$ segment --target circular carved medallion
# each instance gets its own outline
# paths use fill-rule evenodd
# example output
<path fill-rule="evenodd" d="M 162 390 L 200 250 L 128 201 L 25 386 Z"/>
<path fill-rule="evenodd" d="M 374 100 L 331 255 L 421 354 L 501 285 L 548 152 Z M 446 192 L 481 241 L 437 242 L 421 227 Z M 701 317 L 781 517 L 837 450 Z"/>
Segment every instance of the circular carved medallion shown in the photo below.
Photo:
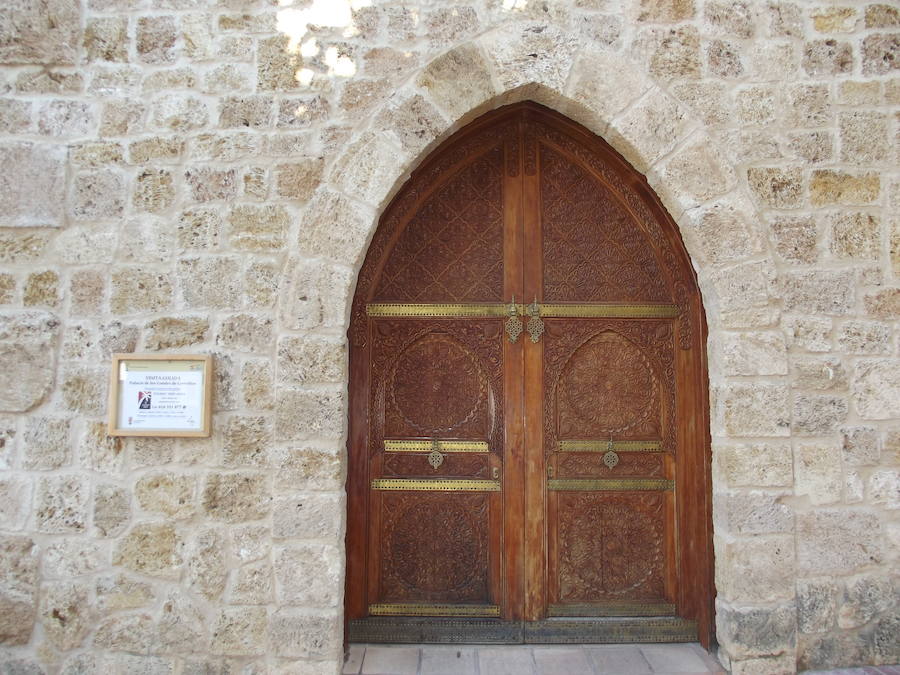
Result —
<path fill-rule="evenodd" d="M 410 589 L 432 593 L 445 593 L 465 587 L 476 573 L 480 572 L 483 562 L 479 542 L 481 538 L 474 523 L 463 508 L 453 503 L 451 499 L 445 499 L 438 502 L 426 502 L 415 500 L 399 514 L 389 535 L 389 547 L 392 570 L 399 580 Z"/>
<path fill-rule="evenodd" d="M 611 434 L 624 431 L 636 425 L 648 416 L 653 409 L 656 401 L 658 384 L 651 365 L 642 351 L 629 341 L 613 332 L 604 332 L 590 339 L 573 353 L 563 370 L 560 380 L 560 393 L 576 416 L 589 423 L 591 428 Z"/>
<path fill-rule="evenodd" d="M 390 390 L 390 395 L 396 409 L 406 423 L 427 435 L 450 431 L 471 419 L 483 404 L 486 392 L 486 379 L 474 355 L 453 339 L 443 335 L 429 335 L 413 344 L 400 355 L 394 368 Z"/>
<path fill-rule="evenodd" d="M 574 584 L 581 592 L 596 596 L 624 594 L 640 587 L 662 568 L 661 534 L 657 523 L 647 514 L 623 504 L 595 504 L 590 505 L 582 504 L 582 509 L 562 530 L 562 545 L 563 577 L 570 576 L 579 580 Z"/>

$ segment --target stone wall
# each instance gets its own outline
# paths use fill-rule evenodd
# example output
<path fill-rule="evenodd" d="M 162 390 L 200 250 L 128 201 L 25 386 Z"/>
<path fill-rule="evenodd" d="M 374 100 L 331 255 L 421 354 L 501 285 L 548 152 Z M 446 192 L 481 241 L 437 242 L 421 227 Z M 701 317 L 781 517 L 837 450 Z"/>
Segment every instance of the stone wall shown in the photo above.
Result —
<path fill-rule="evenodd" d="M 345 452 L 346 326 L 354 279 L 381 208 L 429 149 L 480 112 L 514 100 L 534 99 L 567 114 L 607 139 L 649 178 L 678 223 L 697 268 L 709 322 L 719 656 L 738 674 L 768 674 L 815 667 L 898 662 L 900 510 L 900 216 L 900 15 L 892 3 L 728 0 L 169 0 L 7 0 L 0 8 L 0 332 L 0 661 L 6 672 L 337 673 L 341 657 Z M 109 354 L 156 350 L 214 354 L 216 363 L 214 435 L 209 440 L 113 439 L 104 434 Z"/>

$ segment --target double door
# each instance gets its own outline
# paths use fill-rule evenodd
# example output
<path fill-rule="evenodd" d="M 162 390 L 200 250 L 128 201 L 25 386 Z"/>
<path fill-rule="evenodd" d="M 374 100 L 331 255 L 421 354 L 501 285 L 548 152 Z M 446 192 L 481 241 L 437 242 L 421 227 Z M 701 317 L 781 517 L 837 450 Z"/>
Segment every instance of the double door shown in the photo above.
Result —
<path fill-rule="evenodd" d="M 399 641 L 561 642 L 572 641 L 693 640 L 702 637 L 705 599 L 685 588 L 685 567 L 694 565 L 683 537 L 697 536 L 680 493 L 696 491 L 697 442 L 705 423 L 696 332 L 698 303 L 663 211 L 627 173 L 628 165 L 597 139 L 536 105 L 522 105 L 495 112 L 461 132 L 416 172 L 385 214 L 360 275 L 352 321 L 347 613 L 351 639 Z"/>

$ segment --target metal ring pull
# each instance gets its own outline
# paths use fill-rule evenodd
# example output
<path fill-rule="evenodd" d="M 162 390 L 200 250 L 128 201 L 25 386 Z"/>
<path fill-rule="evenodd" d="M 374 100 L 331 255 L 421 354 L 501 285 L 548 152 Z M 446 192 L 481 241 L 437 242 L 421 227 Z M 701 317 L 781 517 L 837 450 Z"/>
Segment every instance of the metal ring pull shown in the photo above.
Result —
<path fill-rule="evenodd" d="M 527 329 L 532 343 L 537 343 L 544 332 L 544 323 L 540 316 L 540 308 L 536 296 L 532 304 L 528 306 L 527 310 L 530 317 L 527 324 Z"/>
<path fill-rule="evenodd" d="M 603 462 L 611 471 L 619 462 L 619 456 L 613 449 L 613 439 L 611 437 L 608 443 L 606 453 L 602 457 Z"/>
<path fill-rule="evenodd" d="M 513 296 L 511 302 L 508 306 L 508 311 L 509 317 L 505 323 L 506 330 L 510 343 L 516 343 L 523 331 L 523 324 L 518 315 L 519 311 L 518 306 L 515 301 L 515 296 Z"/>

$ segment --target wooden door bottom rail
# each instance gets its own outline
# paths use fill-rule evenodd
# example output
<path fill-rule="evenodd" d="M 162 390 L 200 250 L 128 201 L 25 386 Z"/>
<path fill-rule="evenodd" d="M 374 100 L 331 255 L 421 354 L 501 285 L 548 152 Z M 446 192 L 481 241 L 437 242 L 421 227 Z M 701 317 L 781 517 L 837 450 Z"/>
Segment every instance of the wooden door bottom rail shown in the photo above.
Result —
<path fill-rule="evenodd" d="M 659 479 L 551 479 L 547 481 L 547 490 L 558 491 L 634 491 L 657 490 L 673 490 L 675 486 L 675 480 Z"/>
<path fill-rule="evenodd" d="M 508 621 L 497 619 L 478 619 L 409 617 L 389 616 L 351 620 L 348 624 L 348 641 L 358 643 L 450 644 L 603 644 L 692 642 L 697 640 L 697 622 L 673 616 L 659 617 L 615 617 L 563 619 L 553 618 L 532 622 Z"/>

